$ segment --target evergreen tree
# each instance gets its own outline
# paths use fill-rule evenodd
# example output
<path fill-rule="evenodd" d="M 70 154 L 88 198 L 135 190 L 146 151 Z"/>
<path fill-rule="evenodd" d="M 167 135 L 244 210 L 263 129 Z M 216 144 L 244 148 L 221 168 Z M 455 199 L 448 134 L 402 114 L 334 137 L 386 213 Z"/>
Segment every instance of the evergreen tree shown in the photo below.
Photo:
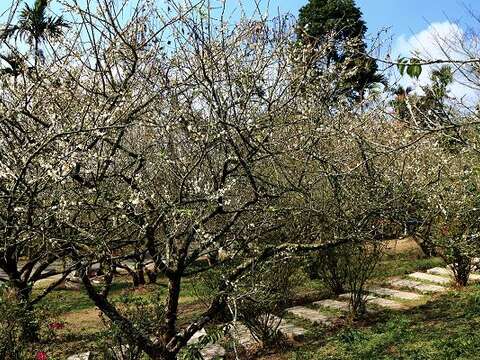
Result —
<path fill-rule="evenodd" d="M 378 67 L 375 61 L 366 54 L 367 47 L 364 39 L 367 29 L 360 10 L 355 4 L 353 0 L 309 0 L 308 4 L 300 9 L 297 30 L 298 39 L 301 44 L 316 49 L 327 47 L 326 59 L 323 63 L 318 62 L 314 64 L 317 71 L 324 71 L 332 66 L 336 66 L 344 75 L 338 87 L 340 92 L 350 97 L 358 99 L 362 97 L 365 90 L 375 83 L 382 82 L 383 78 L 378 72 Z"/>

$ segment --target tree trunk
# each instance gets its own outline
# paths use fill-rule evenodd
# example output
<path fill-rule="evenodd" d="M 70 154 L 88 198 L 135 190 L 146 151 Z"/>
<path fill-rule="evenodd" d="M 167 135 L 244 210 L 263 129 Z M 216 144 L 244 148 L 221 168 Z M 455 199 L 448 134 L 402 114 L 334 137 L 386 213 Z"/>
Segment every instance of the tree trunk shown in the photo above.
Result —
<path fill-rule="evenodd" d="M 208 255 L 207 256 L 207 261 L 209 266 L 213 266 L 218 264 L 219 260 L 219 256 L 218 252 L 214 252 Z"/>
<path fill-rule="evenodd" d="M 39 323 L 33 308 L 30 304 L 25 304 L 25 315 L 22 319 L 21 323 L 22 333 L 22 339 L 27 342 L 32 343 L 40 341 L 39 334 Z"/>
<path fill-rule="evenodd" d="M 170 277 L 169 276 L 168 291 L 168 297 L 166 307 L 166 316 L 165 314 L 166 329 L 164 337 L 165 338 L 165 342 L 167 345 L 174 336 L 175 336 L 176 332 L 176 324 L 178 313 L 178 304 L 181 287 L 181 276 L 177 273 Z"/>
<path fill-rule="evenodd" d="M 130 274 L 132 278 L 132 283 L 135 288 L 139 286 L 139 281 L 138 276 L 136 272 L 131 272 Z"/>
<path fill-rule="evenodd" d="M 138 286 L 140 285 L 144 285 L 146 284 L 144 272 L 143 265 L 142 263 L 137 269 L 136 274 L 137 276 Z"/>
<path fill-rule="evenodd" d="M 438 255 L 436 248 L 431 239 L 431 233 L 432 221 L 431 221 L 426 225 L 426 229 L 420 233 L 414 234 L 413 237 L 415 241 L 420 247 L 422 251 L 426 257 L 433 257 Z"/>
<path fill-rule="evenodd" d="M 147 268 L 146 273 L 150 284 L 156 284 L 158 276 L 158 272 L 154 270 L 148 270 Z"/>
<path fill-rule="evenodd" d="M 468 284 L 470 273 L 472 269 L 472 263 L 471 258 L 466 256 L 462 255 L 460 251 L 454 248 L 453 255 L 453 261 L 452 268 L 457 286 L 464 287 Z"/>
<path fill-rule="evenodd" d="M 416 242 L 420 247 L 425 257 L 434 257 L 438 255 L 435 245 L 434 245 L 429 236 L 425 236 L 425 237 L 420 239 L 416 237 L 414 237 L 414 238 Z"/>

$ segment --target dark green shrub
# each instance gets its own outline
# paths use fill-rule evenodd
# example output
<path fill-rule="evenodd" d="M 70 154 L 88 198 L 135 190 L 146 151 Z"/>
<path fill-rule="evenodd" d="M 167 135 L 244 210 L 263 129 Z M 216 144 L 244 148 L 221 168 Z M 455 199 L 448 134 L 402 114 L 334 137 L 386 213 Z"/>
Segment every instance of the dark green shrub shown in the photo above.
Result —
<path fill-rule="evenodd" d="M 266 347 L 277 346 L 282 337 L 278 330 L 284 315 L 284 309 L 288 306 L 292 299 L 296 288 L 302 278 L 298 272 L 298 265 L 296 261 L 280 261 L 259 265 L 244 283 L 240 285 L 243 289 L 242 296 L 234 300 L 239 320 L 245 324 L 251 333 L 254 339 L 260 342 Z"/>
<path fill-rule="evenodd" d="M 0 359 L 13 360 L 17 360 L 24 359 L 26 348 L 25 342 L 23 340 L 23 336 L 29 336 L 25 333 L 25 329 L 29 329 L 30 314 L 26 312 L 23 304 L 18 302 L 14 292 L 6 286 L 0 287 Z"/>

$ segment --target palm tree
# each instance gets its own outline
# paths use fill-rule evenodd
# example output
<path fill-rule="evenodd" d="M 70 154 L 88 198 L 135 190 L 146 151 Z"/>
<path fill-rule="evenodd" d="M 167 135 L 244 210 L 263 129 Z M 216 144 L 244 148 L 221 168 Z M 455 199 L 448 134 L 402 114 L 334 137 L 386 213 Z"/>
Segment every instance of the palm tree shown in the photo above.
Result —
<path fill-rule="evenodd" d="M 64 28 L 68 28 L 68 24 L 65 21 L 62 16 L 57 17 L 47 16 L 47 7 L 50 0 L 36 0 L 32 8 L 27 3 L 21 11 L 19 16 L 19 20 L 17 24 L 7 26 L 2 32 L 0 36 L 4 39 L 7 39 L 11 37 L 19 37 L 27 42 L 31 47 L 34 50 L 35 60 L 44 58 L 40 46 L 48 37 L 57 38 L 62 35 Z"/>

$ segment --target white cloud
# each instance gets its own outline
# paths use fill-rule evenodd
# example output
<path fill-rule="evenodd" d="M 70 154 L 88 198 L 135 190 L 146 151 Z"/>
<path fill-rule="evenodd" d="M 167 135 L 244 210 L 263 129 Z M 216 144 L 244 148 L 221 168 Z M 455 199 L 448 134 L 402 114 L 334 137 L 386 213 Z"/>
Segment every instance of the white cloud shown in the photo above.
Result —
<path fill-rule="evenodd" d="M 422 59 L 427 60 L 431 60 L 446 59 L 450 58 L 460 60 L 465 59 L 466 55 L 457 49 L 461 39 L 464 38 L 464 30 L 456 24 L 448 21 L 444 22 L 431 23 L 427 28 L 411 36 L 402 35 L 398 37 L 394 44 L 392 52 L 392 58 L 396 59 L 399 57 L 412 57 L 417 56 Z M 469 102 L 477 100 L 480 94 L 478 90 L 472 89 L 462 84 L 462 75 L 456 71 L 455 76 L 455 81 L 449 88 L 449 96 Z M 405 75 L 400 79 L 399 83 L 404 86 L 412 85 L 412 83 L 418 87 L 429 83 L 432 70 L 439 66 L 434 65 L 423 67 L 423 71 L 418 80 L 414 80 Z"/>

